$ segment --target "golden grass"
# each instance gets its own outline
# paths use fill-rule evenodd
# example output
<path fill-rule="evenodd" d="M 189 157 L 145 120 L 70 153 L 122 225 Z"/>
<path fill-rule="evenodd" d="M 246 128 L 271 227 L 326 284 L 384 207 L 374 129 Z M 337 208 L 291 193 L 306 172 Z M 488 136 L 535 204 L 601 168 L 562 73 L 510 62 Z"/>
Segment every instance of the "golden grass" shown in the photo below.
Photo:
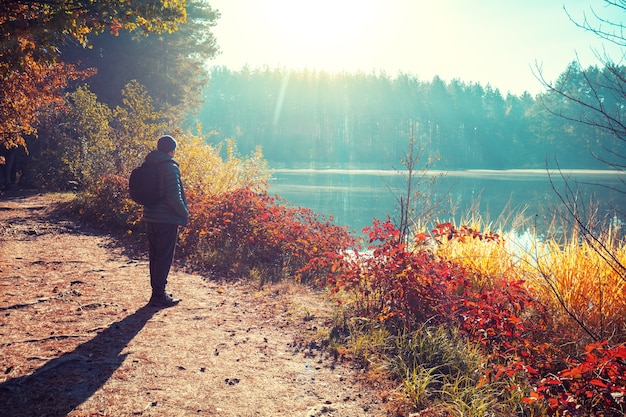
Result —
<path fill-rule="evenodd" d="M 436 254 L 443 258 L 460 264 L 477 274 L 473 275 L 477 285 L 492 285 L 495 278 L 515 279 L 519 278 L 520 268 L 520 261 L 505 245 L 505 241 L 487 241 L 476 238 L 469 238 L 462 242 L 457 240 L 446 241 L 441 245 L 437 246 L 436 250 Z"/>
<path fill-rule="evenodd" d="M 508 242 L 506 238 L 496 241 L 473 238 L 445 240 L 435 248 L 436 254 L 445 259 L 459 263 L 474 272 L 475 285 L 492 285 L 501 279 L 512 280 L 523 279 L 541 302 L 551 307 L 558 322 L 576 332 L 580 330 L 572 320 L 572 316 L 582 323 L 598 337 L 626 340 L 626 280 L 624 267 L 626 263 L 626 244 L 616 240 L 614 231 L 610 230 L 600 235 L 594 245 L 584 240 L 581 233 L 575 230 L 560 242 L 552 236 L 543 240 L 533 237 L 527 246 Z M 491 226 L 474 217 L 466 224 L 475 230 L 486 232 L 491 231 Z"/>
<path fill-rule="evenodd" d="M 537 242 L 531 252 L 523 254 L 526 264 L 534 266 L 534 273 L 528 275 L 528 282 L 538 294 L 542 301 L 548 304 L 556 311 L 566 309 L 595 333 L 603 338 L 613 335 L 622 340 L 626 335 L 626 279 L 623 268 L 626 264 L 626 244 L 614 241 L 611 231 L 601 235 L 598 242 L 608 251 L 602 250 L 581 238 L 580 234 L 574 231 L 563 244 L 553 240 Z M 613 259 L 606 257 L 609 252 Z"/>
<path fill-rule="evenodd" d="M 468 237 L 462 240 L 455 239 L 449 240 L 444 239 L 435 249 L 435 254 L 442 258 L 462 265 L 476 274 L 472 277 L 476 280 L 475 284 L 481 286 L 485 285 L 490 286 L 495 282 L 501 279 L 515 280 L 521 278 L 520 274 L 524 272 L 521 268 L 520 259 L 508 244 L 502 233 L 501 227 L 497 228 L 478 214 L 472 213 L 462 220 L 461 224 L 484 234 L 493 232 L 499 234 L 500 238 L 496 240 L 487 240 L 476 237 L 472 238 Z M 524 222 L 523 213 L 498 220 L 498 224 L 520 227 Z"/>

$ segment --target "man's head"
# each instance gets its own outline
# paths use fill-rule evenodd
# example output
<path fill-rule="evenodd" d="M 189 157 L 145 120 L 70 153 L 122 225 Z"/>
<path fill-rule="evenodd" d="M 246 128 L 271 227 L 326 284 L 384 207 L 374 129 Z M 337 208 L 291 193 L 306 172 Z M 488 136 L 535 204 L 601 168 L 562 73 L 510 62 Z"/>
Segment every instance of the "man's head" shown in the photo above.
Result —
<path fill-rule="evenodd" d="M 175 139 L 172 136 L 168 135 L 164 135 L 159 138 L 157 145 L 157 149 L 160 151 L 168 154 L 172 152 L 176 149 L 177 143 Z"/>

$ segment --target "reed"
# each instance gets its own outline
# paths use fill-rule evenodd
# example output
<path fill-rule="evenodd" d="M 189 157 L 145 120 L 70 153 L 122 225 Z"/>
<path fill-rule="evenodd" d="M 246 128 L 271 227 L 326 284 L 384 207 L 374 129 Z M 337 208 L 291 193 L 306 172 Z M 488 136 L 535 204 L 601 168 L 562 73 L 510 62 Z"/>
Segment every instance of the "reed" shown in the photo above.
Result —
<path fill-rule="evenodd" d="M 559 312 L 558 317 L 562 323 L 570 323 L 574 320 L 585 327 L 598 338 L 616 338 L 616 342 L 626 340 L 626 279 L 623 268 L 626 264 L 626 245 L 615 238 L 615 231 L 610 229 L 599 235 L 596 241 L 592 243 L 584 239 L 580 231 L 575 229 L 559 243 L 555 238 L 543 242 L 537 241 L 532 251 L 523 254 L 525 264 L 533 266 L 534 272 L 527 275 L 527 279 L 542 301 L 551 306 L 555 312 Z"/>
<path fill-rule="evenodd" d="M 561 233 L 542 238 L 526 233 L 523 238 L 512 233 L 504 235 L 499 231 L 500 239 L 486 240 L 480 238 L 444 239 L 435 248 L 435 253 L 442 258 L 461 264 L 473 272 L 474 285 L 492 286 L 503 279 L 509 281 L 524 280 L 528 289 L 532 291 L 541 302 L 551 307 L 557 322 L 577 334 L 582 327 L 594 339 L 611 339 L 616 342 L 626 340 L 626 243 L 616 238 L 616 230 L 609 228 L 598 234 L 594 240 L 588 240 L 578 228 L 565 233 L 560 227 Z M 463 224 L 477 231 L 487 232 L 493 230 L 491 224 L 487 223 L 479 216 L 475 215 L 466 218 Z"/>
<path fill-rule="evenodd" d="M 435 248 L 435 254 L 447 260 L 459 263 L 473 272 L 474 283 L 479 286 L 491 286 L 502 279 L 513 280 L 521 279 L 525 271 L 514 245 L 510 244 L 508 237 L 502 234 L 502 224 L 508 224 L 512 227 L 522 227 L 524 220 L 523 213 L 508 216 L 504 221 L 502 217 L 497 223 L 497 228 L 490 222 L 473 211 L 463 219 L 461 224 L 473 230 L 485 233 L 494 232 L 499 234 L 499 238 L 494 240 L 487 240 L 480 237 L 467 237 L 463 239 L 444 239 Z"/>

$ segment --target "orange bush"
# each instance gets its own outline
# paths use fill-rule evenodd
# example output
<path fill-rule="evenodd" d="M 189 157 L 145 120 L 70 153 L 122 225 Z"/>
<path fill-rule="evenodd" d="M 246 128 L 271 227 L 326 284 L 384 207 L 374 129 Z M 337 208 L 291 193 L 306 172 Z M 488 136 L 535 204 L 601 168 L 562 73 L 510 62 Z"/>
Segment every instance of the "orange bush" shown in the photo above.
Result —
<path fill-rule="evenodd" d="M 466 339 L 481 347 L 488 364 L 483 371 L 482 384 L 519 376 L 535 389 L 527 393 L 524 405 L 529 407 L 541 400 L 554 415 L 580 415 L 615 416 L 624 414 L 626 386 L 625 371 L 626 349 L 622 346 L 608 347 L 606 342 L 589 345 L 582 360 L 566 359 L 578 356 L 575 352 L 565 352 L 563 345 L 572 337 L 556 328 L 549 310 L 535 299 L 525 288 L 522 281 L 496 281 L 490 286 L 472 286 L 473 278 L 468 271 L 456 263 L 438 259 L 426 245 L 419 245 L 417 250 L 409 251 L 399 238 L 399 231 L 389 222 L 376 221 L 372 227 L 367 229 L 372 245 L 367 253 L 336 261 L 335 270 L 341 272 L 329 280 L 334 292 L 346 291 L 354 295 L 357 301 L 355 315 L 368 317 L 381 323 L 394 335 L 417 330 L 425 323 L 457 328 Z M 484 239 L 498 239 L 497 235 L 490 234 L 484 235 L 468 229 L 454 229 L 448 224 L 441 224 L 428 237 L 424 234 L 417 237 L 423 242 L 443 236 L 447 239 L 464 239 L 469 236 Z"/>
<path fill-rule="evenodd" d="M 278 280 L 285 276 L 292 276 L 299 281 L 309 281 L 324 277 L 330 269 L 332 261 L 342 256 L 342 252 L 353 245 L 354 241 L 345 228 L 333 225 L 332 220 L 301 207 L 289 207 L 276 197 L 269 196 L 266 192 L 257 192 L 244 188 L 228 193 L 210 196 L 189 191 L 188 198 L 191 213 L 189 223 L 181 235 L 181 251 L 188 263 L 199 269 L 211 271 L 226 277 L 246 276 L 254 269 L 264 271 L 267 280 Z"/>

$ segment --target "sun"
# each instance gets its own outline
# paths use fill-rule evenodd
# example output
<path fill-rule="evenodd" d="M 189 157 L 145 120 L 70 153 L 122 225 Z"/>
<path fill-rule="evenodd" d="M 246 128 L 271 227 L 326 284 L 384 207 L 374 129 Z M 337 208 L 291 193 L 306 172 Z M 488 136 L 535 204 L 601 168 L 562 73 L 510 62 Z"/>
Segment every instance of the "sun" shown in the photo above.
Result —
<path fill-rule="evenodd" d="M 333 69 L 364 48 L 370 35 L 374 30 L 376 23 L 376 2 L 367 2 L 351 0 L 320 0 L 312 1 L 274 0 L 267 3 L 268 28 L 276 42 L 280 42 L 286 61 L 301 67 L 311 67 L 323 69 Z"/>

